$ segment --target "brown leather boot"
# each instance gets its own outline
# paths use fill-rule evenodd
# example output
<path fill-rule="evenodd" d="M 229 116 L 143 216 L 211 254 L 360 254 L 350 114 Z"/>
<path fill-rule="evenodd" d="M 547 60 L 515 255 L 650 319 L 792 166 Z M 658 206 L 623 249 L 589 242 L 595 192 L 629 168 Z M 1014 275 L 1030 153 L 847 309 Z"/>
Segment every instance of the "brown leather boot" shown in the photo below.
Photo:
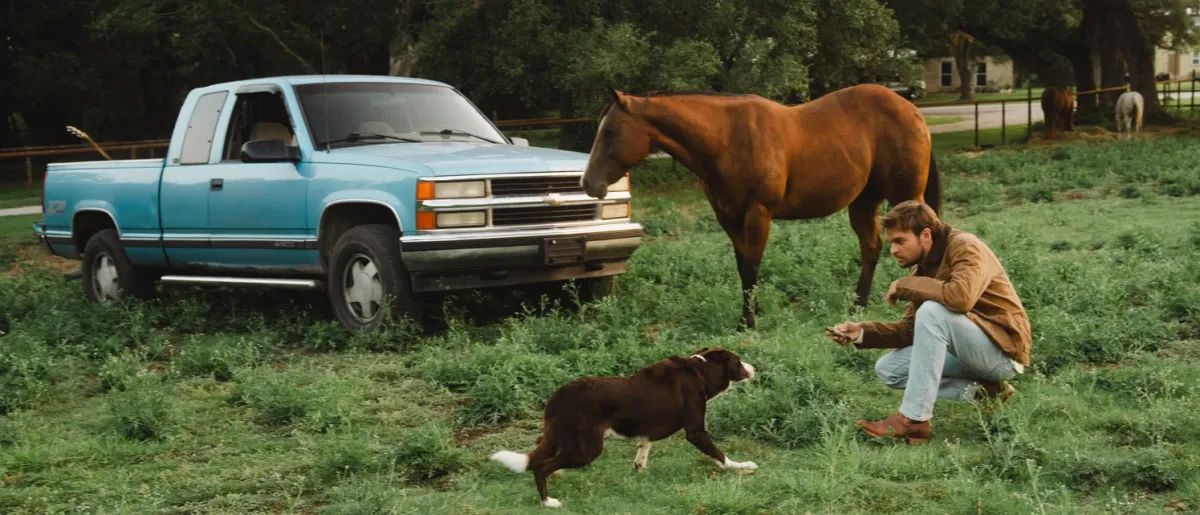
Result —
<path fill-rule="evenodd" d="M 910 444 L 919 444 L 927 442 L 931 434 L 931 421 L 913 421 L 898 412 L 883 420 L 879 421 L 867 421 L 862 419 L 855 421 L 867 433 L 875 437 L 882 437 L 891 436 L 898 439 L 903 439 Z"/>

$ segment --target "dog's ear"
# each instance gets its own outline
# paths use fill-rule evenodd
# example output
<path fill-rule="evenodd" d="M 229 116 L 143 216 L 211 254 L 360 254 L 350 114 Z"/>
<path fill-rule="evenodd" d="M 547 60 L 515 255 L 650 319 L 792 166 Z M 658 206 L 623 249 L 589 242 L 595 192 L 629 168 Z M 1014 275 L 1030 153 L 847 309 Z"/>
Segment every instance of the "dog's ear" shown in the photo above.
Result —
<path fill-rule="evenodd" d="M 722 360 L 728 360 L 732 356 L 730 352 L 719 347 L 714 347 L 709 349 L 705 355 L 713 359 Z"/>
<path fill-rule="evenodd" d="M 668 359 L 674 364 L 684 369 L 697 370 L 704 364 L 703 358 L 698 359 L 694 356 L 688 358 L 684 358 L 676 355 L 672 355 Z"/>

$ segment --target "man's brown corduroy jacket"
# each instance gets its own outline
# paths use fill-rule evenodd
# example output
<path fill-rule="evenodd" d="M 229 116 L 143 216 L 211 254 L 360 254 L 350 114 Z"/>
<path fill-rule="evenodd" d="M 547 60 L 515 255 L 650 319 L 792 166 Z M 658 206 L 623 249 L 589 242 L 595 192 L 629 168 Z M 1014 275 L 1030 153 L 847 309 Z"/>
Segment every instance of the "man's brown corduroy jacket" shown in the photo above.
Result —
<path fill-rule="evenodd" d="M 944 225 L 942 230 L 933 234 L 933 244 L 924 261 L 912 267 L 908 276 L 897 281 L 897 297 L 909 301 L 902 320 L 895 322 L 862 322 L 863 334 L 861 343 L 855 345 L 861 348 L 902 348 L 913 344 L 913 325 L 917 309 L 926 301 L 936 302 L 955 312 L 964 313 L 984 331 L 994 343 L 1020 364 L 1028 366 L 1031 341 L 1028 317 L 1005 271 L 992 251 L 977 236 Z"/>

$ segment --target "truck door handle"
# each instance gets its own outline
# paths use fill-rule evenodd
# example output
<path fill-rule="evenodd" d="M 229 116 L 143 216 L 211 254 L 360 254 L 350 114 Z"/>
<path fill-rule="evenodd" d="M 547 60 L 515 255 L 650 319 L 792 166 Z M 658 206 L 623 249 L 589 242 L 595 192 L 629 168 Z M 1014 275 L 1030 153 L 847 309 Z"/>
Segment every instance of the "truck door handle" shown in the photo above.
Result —
<path fill-rule="evenodd" d="M 210 180 L 210 191 L 223 191 L 223 179 L 218 178 Z"/>

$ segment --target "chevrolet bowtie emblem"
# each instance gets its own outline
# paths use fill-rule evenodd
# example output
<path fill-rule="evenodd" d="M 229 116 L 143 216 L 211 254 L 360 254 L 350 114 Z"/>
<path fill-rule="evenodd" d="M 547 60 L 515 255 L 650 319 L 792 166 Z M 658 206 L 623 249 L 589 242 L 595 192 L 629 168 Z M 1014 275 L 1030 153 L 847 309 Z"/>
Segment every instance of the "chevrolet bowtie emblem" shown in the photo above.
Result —
<path fill-rule="evenodd" d="M 557 206 L 562 204 L 566 201 L 560 197 L 556 194 L 551 194 L 543 197 L 543 202 L 548 204 Z"/>

